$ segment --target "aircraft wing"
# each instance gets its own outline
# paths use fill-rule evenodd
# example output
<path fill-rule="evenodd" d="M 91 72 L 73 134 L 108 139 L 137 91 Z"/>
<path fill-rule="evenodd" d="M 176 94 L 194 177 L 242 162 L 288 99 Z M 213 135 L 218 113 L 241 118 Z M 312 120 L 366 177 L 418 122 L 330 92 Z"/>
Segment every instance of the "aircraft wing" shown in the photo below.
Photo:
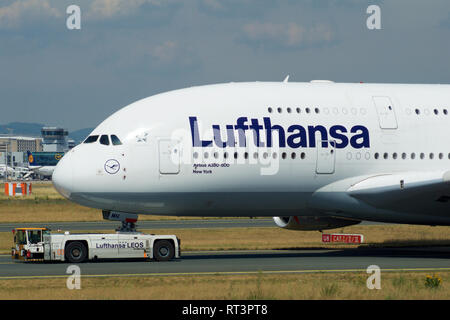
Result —
<path fill-rule="evenodd" d="M 26 173 L 23 177 L 23 179 L 27 179 L 29 177 L 33 174 L 33 171 L 30 171 Z"/>
<path fill-rule="evenodd" d="M 376 208 L 403 212 L 418 213 L 429 212 L 434 215 L 450 215 L 450 170 L 448 171 L 409 172 L 390 174 L 383 174 L 366 178 L 352 185 L 347 191 L 348 195 L 365 203 Z"/>

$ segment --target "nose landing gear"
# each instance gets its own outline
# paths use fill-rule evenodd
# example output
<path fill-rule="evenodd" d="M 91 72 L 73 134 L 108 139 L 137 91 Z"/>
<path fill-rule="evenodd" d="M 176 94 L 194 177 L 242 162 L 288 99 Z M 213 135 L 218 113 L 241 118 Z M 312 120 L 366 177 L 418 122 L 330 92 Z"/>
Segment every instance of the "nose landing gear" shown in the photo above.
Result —
<path fill-rule="evenodd" d="M 130 222 L 122 221 L 122 226 L 117 228 L 116 227 L 116 231 L 123 232 L 137 232 L 136 227 L 134 222 Z"/>
<path fill-rule="evenodd" d="M 138 215 L 136 214 L 131 213 L 117 212 L 104 210 L 102 211 L 103 217 L 103 219 L 113 221 L 119 221 L 122 223 L 121 226 L 116 229 L 116 231 L 121 232 L 137 232 L 135 223 L 136 223 L 138 219 Z"/>

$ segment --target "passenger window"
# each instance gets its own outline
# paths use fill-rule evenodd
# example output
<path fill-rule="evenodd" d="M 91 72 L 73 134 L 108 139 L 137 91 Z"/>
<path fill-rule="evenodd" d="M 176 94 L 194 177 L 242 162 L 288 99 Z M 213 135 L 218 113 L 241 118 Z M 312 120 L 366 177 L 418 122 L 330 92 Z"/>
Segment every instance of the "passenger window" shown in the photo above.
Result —
<path fill-rule="evenodd" d="M 111 135 L 111 141 L 113 145 L 122 145 L 122 144 L 119 138 L 115 135 Z"/>
<path fill-rule="evenodd" d="M 93 136 L 89 136 L 84 142 L 85 143 L 93 143 L 97 141 L 99 136 L 97 135 L 91 135 Z"/>
<path fill-rule="evenodd" d="M 107 135 L 102 135 L 100 139 L 100 143 L 104 145 L 109 145 L 109 139 Z"/>

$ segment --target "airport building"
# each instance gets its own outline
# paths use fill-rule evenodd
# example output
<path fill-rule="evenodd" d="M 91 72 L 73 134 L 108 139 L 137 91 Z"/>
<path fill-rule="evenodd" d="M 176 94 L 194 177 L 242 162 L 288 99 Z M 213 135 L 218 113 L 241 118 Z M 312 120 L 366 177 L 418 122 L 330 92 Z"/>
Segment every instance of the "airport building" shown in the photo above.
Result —
<path fill-rule="evenodd" d="M 26 167 L 28 162 L 28 160 L 25 152 L 0 152 L 0 165 L 3 165 L 8 164 L 8 166 L 13 167 Z"/>
<path fill-rule="evenodd" d="M 23 166 L 27 166 L 27 155 L 26 153 L 28 150 L 32 152 L 39 152 L 43 151 L 43 146 L 41 138 L 26 137 L 18 136 L 0 136 L 0 165 L 8 164 L 8 166 L 16 167 L 17 166 L 21 167 Z"/>
<path fill-rule="evenodd" d="M 0 152 L 24 152 L 28 151 L 37 152 L 43 151 L 43 143 L 41 138 L 28 137 L 14 136 L 4 136 L 0 138 Z"/>
<path fill-rule="evenodd" d="M 48 152 L 64 152 L 69 149 L 68 142 L 68 131 L 62 128 L 56 127 L 44 127 L 41 131 L 42 136 L 43 140 L 43 151 Z"/>
<path fill-rule="evenodd" d="M 72 139 L 68 139 L 68 148 L 69 150 L 75 147 L 76 145 L 75 141 Z"/>
<path fill-rule="evenodd" d="M 56 157 L 60 157 L 67 151 L 75 146 L 75 141 L 71 139 L 68 139 L 68 131 L 62 128 L 56 127 L 43 127 L 41 130 L 42 137 L 28 137 L 22 136 L 0 135 L 0 165 L 7 165 L 11 167 L 28 167 L 28 161 L 27 150 L 35 154 L 37 159 L 44 161 L 48 156 L 52 159 Z"/>

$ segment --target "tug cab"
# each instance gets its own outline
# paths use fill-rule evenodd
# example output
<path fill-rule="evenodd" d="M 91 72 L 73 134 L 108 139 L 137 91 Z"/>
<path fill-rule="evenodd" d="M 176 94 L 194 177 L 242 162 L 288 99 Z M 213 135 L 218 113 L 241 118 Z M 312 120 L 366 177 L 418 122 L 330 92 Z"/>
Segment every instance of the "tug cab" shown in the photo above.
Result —
<path fill-rule="evenodd" d="M 38 261 L 43 260 L 44 256 L 44 243 L 43 236 L 50 233 L 50 230 L 46 228 L 16 228 L 12 230 L 14 237 L 14 246 L 11 251 L 12 259 L 18 260 L 31 261 Z"/>

